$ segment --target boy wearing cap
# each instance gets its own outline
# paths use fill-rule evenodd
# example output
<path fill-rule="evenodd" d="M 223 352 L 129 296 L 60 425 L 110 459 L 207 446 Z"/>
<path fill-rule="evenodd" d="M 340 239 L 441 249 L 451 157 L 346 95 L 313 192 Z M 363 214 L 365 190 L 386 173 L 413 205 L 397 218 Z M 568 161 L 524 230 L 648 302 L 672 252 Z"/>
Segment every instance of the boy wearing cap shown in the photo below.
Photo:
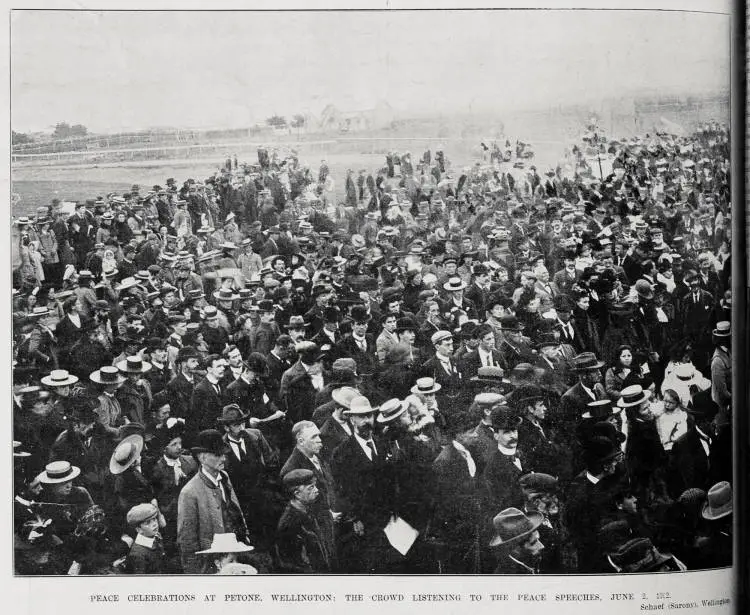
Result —
<path fill-rule="evenodd" d="M 283 475 L 283 483 L 290 499 L 278 523 L 274 553 L 277 566 L 281 572 L 292 573 L 323 573 L 331 571 L 331 554 L 322 533 L 320 525 L 311 510 L 319 496 L 315 474 L 310 469 L 294 469 Z"/>
<path fill-rule="evenodd" d="M 126 519 L 128 525 L 137 533 L 127 557 L 126 564 L 128 572 L 135 574 L 162 574 L 165 570 L 166 558 L 159 530 L 159 509 L 151 503 L 142 503 L 133 507 L 127 512 Z"/>

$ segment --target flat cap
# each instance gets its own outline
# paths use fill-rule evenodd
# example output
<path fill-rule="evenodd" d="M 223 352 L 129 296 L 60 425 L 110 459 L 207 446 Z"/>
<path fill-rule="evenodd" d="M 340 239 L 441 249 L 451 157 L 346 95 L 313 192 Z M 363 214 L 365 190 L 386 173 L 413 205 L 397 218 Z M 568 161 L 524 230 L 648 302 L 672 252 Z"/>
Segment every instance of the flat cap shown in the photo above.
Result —
<path fill-rule="evenodd" d="M 133 507 L 127 512 L 126 519 L 127 524 L 132 527 L 136 527 L 142 523 L 147 521 L 157 516 L 159 512 L 156 506 L 150 503 L 142 503 Z"/>
<path fill-rule="evenodd" d="M 315 476 L 312 470 L 305 469 L 294 469 L 283 476 L 283 484 L 286 489 L 291 490 L 295 489 L 297 487 L 312 484 L 315 482 Z"/>

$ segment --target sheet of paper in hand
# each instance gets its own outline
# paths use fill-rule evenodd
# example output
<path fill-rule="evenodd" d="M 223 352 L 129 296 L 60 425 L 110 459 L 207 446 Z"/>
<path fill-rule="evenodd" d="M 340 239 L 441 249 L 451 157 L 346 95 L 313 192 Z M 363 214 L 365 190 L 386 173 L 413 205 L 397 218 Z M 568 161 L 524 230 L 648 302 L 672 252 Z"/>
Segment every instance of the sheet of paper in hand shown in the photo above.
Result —
<path fill-rule="evenodd" d="M 392 517 L 383 530 L 389 542 L 401 555 L 405 556 L 408 552 L 418 537 L 419 532 L 408 523 L 399 517 Z"/>

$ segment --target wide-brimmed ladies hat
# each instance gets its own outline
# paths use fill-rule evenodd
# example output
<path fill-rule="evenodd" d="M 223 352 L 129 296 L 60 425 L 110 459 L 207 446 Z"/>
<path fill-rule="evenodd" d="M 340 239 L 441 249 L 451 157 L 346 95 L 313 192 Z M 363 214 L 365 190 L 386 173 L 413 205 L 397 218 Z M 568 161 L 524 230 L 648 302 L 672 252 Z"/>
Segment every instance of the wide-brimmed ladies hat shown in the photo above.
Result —
<path fill-rule="evenodd" d="M 495 531 L 495 535 L 490 541 L 489 546 L 493 547 L 515 543 L 535 531 L 544 521 L 544 515 L 537 512 L 531 512 L 527 514 L 513 507 L 504 510 L 497 514 L 493 519 L 493 524 Z"/>
<path fill-rule="evenodd" d="M 138 434 L 133 434 L 121 440 L 115 449 L 110 459 L 109 468 L 111 474 L 116 475 L 121 474 L 133 465 L 140 458 L 144 443 L 144 439 L 142 435 Z"/>
<path fill-rule="evenodd" d="M 234 553 L 249 552 L 254 550 L 254 547 L 238 541 L 236 537 L 235 533 L 218 533 L 213 536 L 211 545 L 209 549 L 198 551 L 195 554 L 213 554 Z"/>
<path fill-rule="evenodd" d="M 412 393 L 425 395 L 428 394 L 433 394 L 441 390 L 442 386 L 436 382 L 434 378 L 428 377 L 425 377 L 417 379 L 416 383 L 410 390 Z"/>
<path fill-rule="evenodd" d="M 118 362 L 116 365 L 117 369 L 123 373 L 130 374 L 143 374 L 149 372 L 152 366 L 150 362 L 145 361 L 138 355 L 128 357 L 123 361 Z"/>
<path fill-rule="evenodd" d="M 69 461 L 55 461 L 46 465 L 44 470 L 38 477 L 40 483 L 45 484 L 59 484 L 71 481 L 77 477 L 80 473 L 80 468 L 73 466 Z"/>
<path fill-rule="evenodd" d="M 123 383 L 126 379 L 120 372 L 118 368 L 114 366 L 105 366 L 91 373 L 89 377 L 94 382 L 98 384 L 109 385 L 118 385 Z"/>
<path fill-rule="evenodd" d="M 74 375 L 70 374 L 67 370 L 52 370 L 48 376 L 41 378 L 41 383 L 48 387 L 60 387 L 69 386 L 77 383 L 79 379 Z"/>
<path fill-rule="evenodd" d="M 616 405 L 621 408 L 625 408 L 637 406 L 646 401 L 651 397 L 651 391 L 647 389 L 645 391 L 641 385 L 631 385 L 621 390 L 620 397 Z"/>
<path fill-rule="evenodd" d="M 376 419 L 378 423 L 389 423 L 400 417 L 405 412 L 409 405 L 409 402 L 403 402 L 396 398 L 388 400 L 379 406 L 379 413 Z"/>
<path fill-rule="evenodd" d="M 715 520 L 726 517 L 732 514 L 733 510 L 733 498 L 732 489 L 730 483 L 726 481 L 722 481 L 712 486 L 709 490 L 707 495 L 707 499 L 702 511 L 702 518 L 709 520 Z"/>

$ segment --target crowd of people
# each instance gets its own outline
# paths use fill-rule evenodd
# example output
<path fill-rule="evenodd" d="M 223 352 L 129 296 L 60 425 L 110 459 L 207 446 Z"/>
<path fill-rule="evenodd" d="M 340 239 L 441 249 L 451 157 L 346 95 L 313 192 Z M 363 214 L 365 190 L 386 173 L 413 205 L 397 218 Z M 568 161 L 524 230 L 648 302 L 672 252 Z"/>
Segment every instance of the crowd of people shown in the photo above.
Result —
<path fill-rule="evenodd" d="M 583 143 L 572 151 L 571 167 L 538 172 L 529 153 L 494 146 L 489 159 L 455 170 L 442 150 L 421 154 L 389 152 L 381 169 L 346 172 L 339 195 L 325 160 L 315 175 L 296 155 L 259 149 L 257 163 L 241 164 L 230 156 L 211 177 L 103 196 L 69 206 L 58 201 L 15 221 L 21 266 L 13 270 L 14 559 L 16 574 L 492 573 L 505 574 L 621 573 L 722 567 L 732 563 L 731 215 L 728 128 L 708 123 L 690 136 L 654 135 Z M 586 157 L 593 147 L 612 164 L 608 175 Z"/>

